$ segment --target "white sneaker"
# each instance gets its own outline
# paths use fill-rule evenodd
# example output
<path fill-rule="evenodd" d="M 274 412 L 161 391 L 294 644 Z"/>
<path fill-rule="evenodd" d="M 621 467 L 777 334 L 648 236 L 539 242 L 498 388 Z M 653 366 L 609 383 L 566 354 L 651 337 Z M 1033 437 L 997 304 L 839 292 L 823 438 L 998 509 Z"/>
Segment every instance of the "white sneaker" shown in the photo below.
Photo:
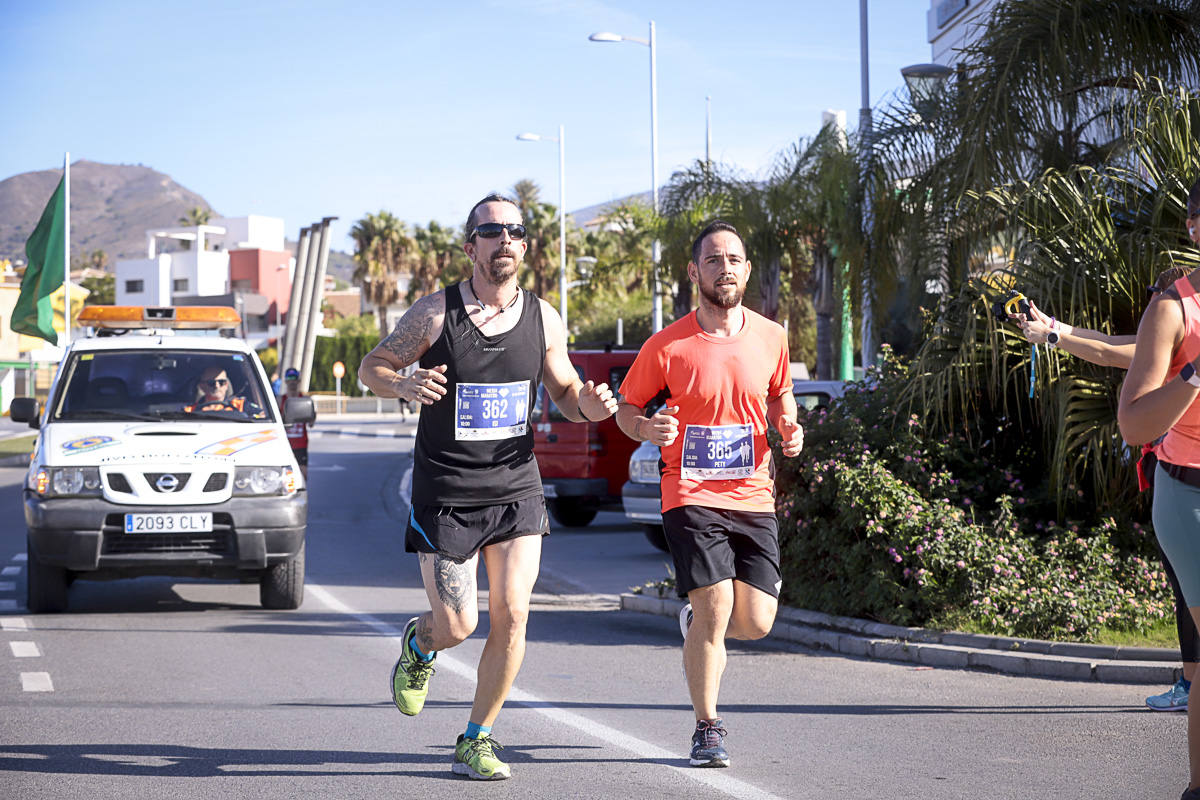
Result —
<path fill-rule="evenodd" d="M 682 636 L 686 640 L 688 630 L 692 622 L 693 617 L 691 604 L 687 603 L 681 609 L 679 615 L 679 623 Z"/>

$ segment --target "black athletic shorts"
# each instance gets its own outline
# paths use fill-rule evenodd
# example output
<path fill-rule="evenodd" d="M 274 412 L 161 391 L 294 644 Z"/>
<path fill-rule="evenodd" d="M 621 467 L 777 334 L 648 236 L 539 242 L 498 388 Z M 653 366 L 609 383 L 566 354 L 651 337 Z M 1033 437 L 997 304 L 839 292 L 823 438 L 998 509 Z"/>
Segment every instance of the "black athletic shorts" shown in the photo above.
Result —
<path fill-rule="evenodd" d="M 483 506 L 445 506 L 414 504 L 410 509 L 410 515 L 406 531 L 406 552 L 435 553 L 461 563 L 475 555 L 482 547 L 526 535 L 548 535 L 549 529 L 544 497 L 540 494 L 508 503 Z"/>
<path fill-rule="evenodd" d="M 712 585 L 727 579 L 737 579 L 778 599 L 781 587 L 781 579 L 777 521 L 774 512 L 748 512 L 687 505 L 664 512 L 662 516 L 665 534 L 675 565 L 677 594 L 685 598 L 690 590 Z"/>

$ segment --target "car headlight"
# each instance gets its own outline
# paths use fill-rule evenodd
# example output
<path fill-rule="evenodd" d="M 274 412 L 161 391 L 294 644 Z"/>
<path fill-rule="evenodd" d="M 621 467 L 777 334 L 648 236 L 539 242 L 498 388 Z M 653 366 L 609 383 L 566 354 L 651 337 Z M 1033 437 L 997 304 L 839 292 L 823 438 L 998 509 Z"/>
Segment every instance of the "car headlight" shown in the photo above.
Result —
<path fill-rule="evenodd" d="M 236 467 L 233 494 L 241 496 L 262 495 L 290 495 L 296 491 L 295 475 L 291 467 Z"/>
<path fill-rule="evenodd" d="M 31 476 L 29 487 L 41 496 L 100 496 L 102 492 L 99 470 L 95 467 L 43 467 Z"/>
<path fill-rule="evenodd" d="M 655 458 L 633 458 L 630 462 L 630 480 L 635 483 L 656 484 L 660 483 L 660 477 L 658 465 L 658 450 L 654 451 Z"/>

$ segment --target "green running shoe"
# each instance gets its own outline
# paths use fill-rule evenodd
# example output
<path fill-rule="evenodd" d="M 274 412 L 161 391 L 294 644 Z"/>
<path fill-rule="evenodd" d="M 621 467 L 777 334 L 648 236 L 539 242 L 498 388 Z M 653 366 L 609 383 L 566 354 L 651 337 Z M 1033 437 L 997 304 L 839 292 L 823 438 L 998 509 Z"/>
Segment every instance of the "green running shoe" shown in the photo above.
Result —
<path fill-rule="evenodd" d="M 418 714 L 423 707 L 428 691 L 428 680 L 435 672 L 433 665 L 436 655 L 429 661 L 422 660 L 413 650 L 410 643 L 419 619 L 415 616 L 406 623 L 402 636 L 403 644 L 402 654 L 392 670 L 391 679 L 392 697 L 397 708 L 403 713 L 410 716 Z"/>
<path fill-rule="evenodd" d="M 468 739 L 461 733 L 458 738 L 452 772 L 456 774 L 465 775 L 477 780 L 503 780 L 511 777 L 511 771 L 508 765 L 498 759 L 494 751 L 503 748 L 499 742 L 486 735 L 476 739 Z"/>

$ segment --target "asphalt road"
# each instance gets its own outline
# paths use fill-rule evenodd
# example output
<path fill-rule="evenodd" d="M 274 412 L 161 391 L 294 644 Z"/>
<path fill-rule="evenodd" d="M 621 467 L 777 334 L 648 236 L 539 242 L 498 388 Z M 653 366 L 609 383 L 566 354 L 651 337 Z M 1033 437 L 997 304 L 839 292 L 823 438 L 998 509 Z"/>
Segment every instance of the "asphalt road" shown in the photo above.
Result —
<path fill-rule="evenodd" d="M 449 773 L 453 742 L 465 725 L 486 623 L 462 646 L 440 654 L 429 700 L 420 717 L 403 717 L 389 702 L 388 679 L 404 621 L 427 607 L 413 557 L 404 553 L 397 485 L 413 441 L 404 437 L 325 436 L 313 440 L 307 597 L 298 612 L 267 612 L 258 607 L 256 585 L 148 578 L 113 582 L 76 581 L 68 614 L 25 614 L 20 468 L 0 470 L 0 798 L 274 798 L 487 797 L 506 798 L 1176 798 L 1186 783 L 1184 715 L 1143 711 L 1146 687 L 1043 680 L 861 660 L 776 645 L 732 644 L 722 697 L 732 768 L 700 771 L 685 766 L 692 716 L 682 676 L 678 627 L 672 619 L 618 611 L 598 599 L 663 576 L 665 559 L 617 514 L 602 515 L 587 532 L 555 530 L 547 540 L 525 664 L 494 732 L 515 775 L 509 782 L 475 783 Z M 374 429 L 370 423 L 323 423 L 324 428 Z"/>

